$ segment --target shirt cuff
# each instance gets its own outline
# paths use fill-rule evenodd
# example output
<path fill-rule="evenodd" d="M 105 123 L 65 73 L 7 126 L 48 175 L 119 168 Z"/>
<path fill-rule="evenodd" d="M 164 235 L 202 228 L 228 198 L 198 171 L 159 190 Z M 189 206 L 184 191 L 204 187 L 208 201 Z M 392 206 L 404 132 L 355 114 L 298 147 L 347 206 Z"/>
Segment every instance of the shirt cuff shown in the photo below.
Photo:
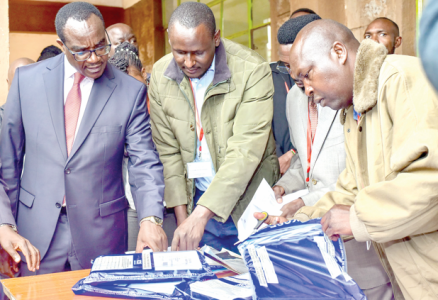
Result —
<path fill-rule="evenodd" d="M 357 242 L 364 242 L 369 241 L 371 240 L 371 236 L 369 234 L 365 225 L 357 216 L 355 208 L 355 205 L 352 205 L 350 209 L 350 224 L 353 235 Z"/>

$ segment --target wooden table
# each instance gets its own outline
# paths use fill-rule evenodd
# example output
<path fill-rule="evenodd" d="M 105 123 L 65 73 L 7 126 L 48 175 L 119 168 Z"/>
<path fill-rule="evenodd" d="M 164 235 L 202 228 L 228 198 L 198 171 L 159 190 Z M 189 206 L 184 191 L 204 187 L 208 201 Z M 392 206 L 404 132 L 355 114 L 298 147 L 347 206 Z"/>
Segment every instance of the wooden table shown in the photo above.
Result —
<path fill-rule="evenodd" d="M 3 285 L 5 294 L 12 300 L 83 300 L 99 300 L 110 299 L 114 300 L 115 298 L 84 296 L 74 295 L 71 289 L 80 279 L 89 275 L 90 271 L 89 269 L 85 270 L 74 271 L 33 276 L 1 280 Z"/>

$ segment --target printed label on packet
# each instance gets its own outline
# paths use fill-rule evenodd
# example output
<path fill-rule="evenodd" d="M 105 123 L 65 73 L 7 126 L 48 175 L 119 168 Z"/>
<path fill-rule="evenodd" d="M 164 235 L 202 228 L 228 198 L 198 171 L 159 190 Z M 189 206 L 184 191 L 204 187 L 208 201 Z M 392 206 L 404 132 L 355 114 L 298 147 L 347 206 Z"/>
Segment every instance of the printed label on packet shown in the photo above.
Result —
<path fill-rule="evenodd" d="M 259 258 L 256 253 L 255 246 L 253 245 L 249 245 L 247 248 L 249 254 L 253 263 L 254 268 L 260 284 L 260 286 L 268 287 L 264 272 L 262 268 L 261 262 L 260 262 Z"/>
<path fill-rule="evenodd" d="M 270 259 L 269 255 L 265 246 L 264 246 L 257 249 L 257 253 L 259 257 L 268 283 L 274 283 L 278 284 L 279 283 L 278 278 L 276 274 L 275 269 L 271 260 Z"/>
<path fill-rule="evenodd" d="M 133 263 L 133 255 L 126 255 L 122 256 L 112 256 L 98 257 L 95 261 L 92 268 L 92 271 L 115 270 L 133 269 Z"/>
<path fill-rule="evenodd" d="M 327 252 L 331 251 L 333 252 L 330 247 L 330 245 L 334 248 L 333 244 L 331 242 L 327 244 L 327 240 L 322 236 L 315 236 L 314 239 L 318 246 L 322 255 L 327 268 L 332 278 L 336 278 L 340 275 L 342 274 L 341 270 L 334 257 L 335 256 L 330 256 L 332 255 Z"/>
<path fill-rule="evenodd" d="M 143 252 L 142 255 L 142 269 L 144 270 L 148 270 L 152 269 L 151 258 L 151 252 Z"/>

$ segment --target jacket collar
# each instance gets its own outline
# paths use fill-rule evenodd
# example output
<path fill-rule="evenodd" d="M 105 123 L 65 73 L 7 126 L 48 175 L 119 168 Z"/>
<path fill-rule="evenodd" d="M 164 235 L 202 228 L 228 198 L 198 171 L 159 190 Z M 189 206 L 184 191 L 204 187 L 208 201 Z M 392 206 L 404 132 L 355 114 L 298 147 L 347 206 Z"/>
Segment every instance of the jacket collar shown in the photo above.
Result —
<path fill-rule="evenodd" d="M 363 113 L 371 109 L 376 105 L 378 97 L 378 87 L 380 70 L 387 55 L 387 51 L 384 46 L 371 40 L 365 39 L 360 46 L 357 53 L 354 74 L 353 100 L 354 108 L 358 113 Z"/>
<path fill-rule="evenodd" d="M 217 48 L 216 46 L 215 55 L 215 74 L 212 83 L 212 85 L 225 81 L 231 78 L 231 73 L 228 67 L 227 62 L 226 51 L 223 44 L 224 42 L 221 38 L 221 42 Z M 174 58 L 173 58 L 164 73 L 164 76 L 174 80 L 179 84 L 181 83 L 185 76 L 185 75 L 182 71 L 178 66 Z"/>

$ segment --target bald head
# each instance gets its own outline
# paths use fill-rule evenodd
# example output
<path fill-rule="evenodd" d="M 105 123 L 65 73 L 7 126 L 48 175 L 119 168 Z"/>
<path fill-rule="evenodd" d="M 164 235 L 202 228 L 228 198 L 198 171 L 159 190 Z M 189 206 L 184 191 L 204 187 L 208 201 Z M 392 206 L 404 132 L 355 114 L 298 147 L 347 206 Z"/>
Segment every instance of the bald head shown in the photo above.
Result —
<path fill-rule="evenodd" d="M 113 55 L 116 47 L 124 42 L 128 42 L 135 46 L 137 49 L 138 47 L 137 39 L 132 29 L 129 25 L 122 23 L 118 23 L 113 25 L 112 25 L 107 28 L 107 32 L 110 38 L 112 46 L 111 45 L 111 50 L 109 54 L 109 57 Z"/>
<path fill-rule="evenodd" d="M 10 89 L 15 73 L 16 69 L 19 67 L 34 63 L 36 62 L 28 58 L 23 57 L 16 60 L 11 63 L 8 70 L 8 76 L 7 80 L 8 84 L 8 89 Z"/>
<path fill-rule="evenodd" d="M 395 54 L 395 49 L 400 46 L 402 42 L 402 38 L 399 34 L 399 28 L 397 24 L 393 21 L 387 18 L 382 17 L 376 19 L 368 25 L 365 31 L 364 35 L 364 39 L 371 39 L 378 43 L 383 44 L 387 49 L 389 54 Z"/>
<path fill-rule="evenodd" d="M 304 88 L 305 93 L 314 100 L 315 103 L 319 103 L 323 106 L 328 106 L 335 110 L 349 106 L 352 102 L 353 88 L 353 78 L 356 53 L 360 45 L 350 30 L 343 25 L 332 20 L 325 19 L 315 21 L 309 24 L 302 29 L 297 36 L 291 50 L 290 55 L 291 75 L 297 83 L 299 87 Z"/>

